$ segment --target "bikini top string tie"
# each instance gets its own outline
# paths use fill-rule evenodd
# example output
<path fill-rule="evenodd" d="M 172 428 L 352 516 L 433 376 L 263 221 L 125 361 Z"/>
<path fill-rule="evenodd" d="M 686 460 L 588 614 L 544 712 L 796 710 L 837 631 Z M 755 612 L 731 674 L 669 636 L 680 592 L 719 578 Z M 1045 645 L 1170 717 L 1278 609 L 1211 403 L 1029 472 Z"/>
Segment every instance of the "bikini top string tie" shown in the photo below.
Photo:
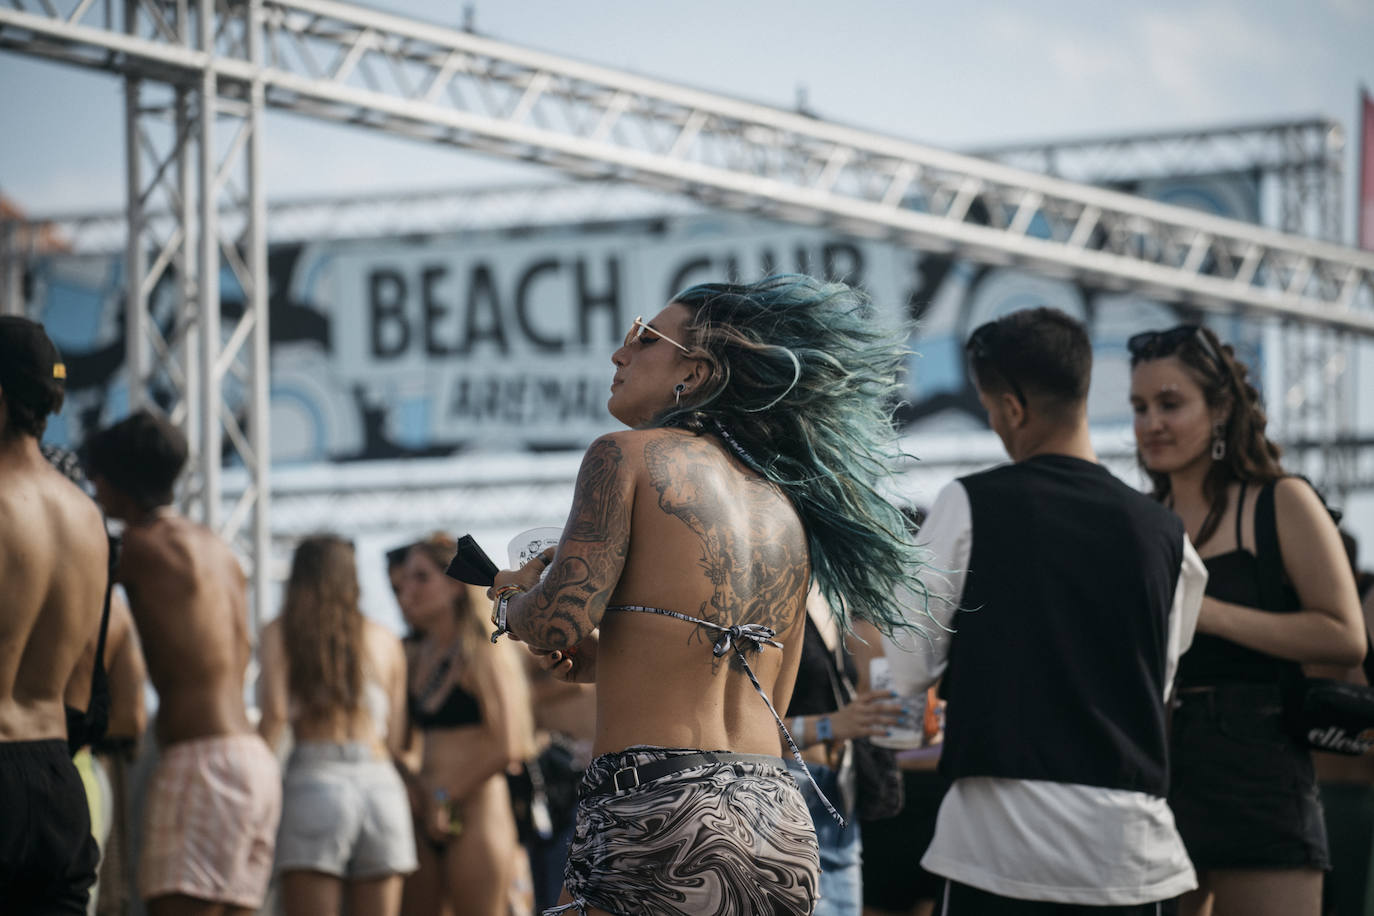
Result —
<path fill-rule="evenodd" d="M 812 786 L 826 810 L 843 829 L 847 823 L 828 800 L 816 782 L 799 749 L 778 712 L 764 690 L 748 662 L 743 645 L 748 644 L 757 651 L 764 644 L 783 649 L 782 644 L 774 639 L 775 631 L 765 626 L 757 624 L 736 625 L 728 627 L 710 621 L 669 610 L 639 605 L 619 605 L 606 609 L 650 613 L 671 617 L 706 627 L 720 633 L 713 645 L 713 654 L 719 659 L 732 649 L 740 661 L 746 675 L 772 715 L 793 757 Z"/>

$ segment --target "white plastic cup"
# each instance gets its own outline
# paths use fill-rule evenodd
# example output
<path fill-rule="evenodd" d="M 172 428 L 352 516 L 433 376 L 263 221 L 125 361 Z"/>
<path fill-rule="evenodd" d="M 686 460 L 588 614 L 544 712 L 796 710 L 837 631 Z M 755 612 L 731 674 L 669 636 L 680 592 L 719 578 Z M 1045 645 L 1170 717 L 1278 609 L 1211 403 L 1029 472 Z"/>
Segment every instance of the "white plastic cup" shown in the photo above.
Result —
<path fill-rule="evenodd" d="M 508 545 L 508 557 L 511 569 L 518 569 L 550 547 L 555 547 L 559 544 L 563 529 L 554 527 L 541 527 L 527 530 L 517 535 Z M 541 574 L 541 579 L 549 573 L 546 565 Z"/>
<path fill-rule="evenodd" d="M 900 696 L 896 698 L 909 713 L 902 716 L 898 725 L 892 728 L 887 736 L 876 736 L 869 739 L 873 745 L 895 750 L 904 750 L 922 747 L 924 739 L 924 721 L 926 694 L 922 692 L 915 696 Z M 870 689 L 894 691 L 889 661 L 884 657 L 876 657 L 870 662 Z"/>

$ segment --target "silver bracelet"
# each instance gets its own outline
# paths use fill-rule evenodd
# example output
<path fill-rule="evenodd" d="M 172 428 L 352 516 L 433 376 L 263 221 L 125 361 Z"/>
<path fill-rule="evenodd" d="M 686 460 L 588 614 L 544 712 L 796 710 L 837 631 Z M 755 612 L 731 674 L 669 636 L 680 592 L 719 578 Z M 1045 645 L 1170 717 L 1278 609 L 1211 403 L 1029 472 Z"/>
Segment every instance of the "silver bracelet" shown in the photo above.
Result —
<path fill-rule="evenodd" d="M 491 635 L 491 643 L 496 644 L 501 636 L 510 632 L 507 622 L 507 610 L 509 601 L 513 595 L 523 593 L 524 589 L 518 589 L 512 586 L 498 598 L 495 610 L 495 624 L 496 628 Z"/>

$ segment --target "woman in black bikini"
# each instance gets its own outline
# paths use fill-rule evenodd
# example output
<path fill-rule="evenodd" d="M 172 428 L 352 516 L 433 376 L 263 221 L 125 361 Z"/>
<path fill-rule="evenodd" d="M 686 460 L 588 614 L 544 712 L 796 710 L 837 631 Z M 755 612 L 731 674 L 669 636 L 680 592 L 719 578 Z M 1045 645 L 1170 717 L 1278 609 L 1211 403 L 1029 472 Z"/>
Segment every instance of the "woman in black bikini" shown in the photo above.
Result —
<path fill-rule="evenodd" d="M 889 629 L 901 616 L 890 599 L 903 584 L 919 589 L 917 552 L 900 513 L 876 489 L 896 455 L 889 411 L 905 352 L 900 337 L 880 327 L 863 295 L 843 285 L 785 275 L 749 285 L 709 284 L 686 290 L 649 322 L 637 318 L 615 354 L 609 409 L 630 430 L 602 436 L 589 448 L 579 474 L 570 516 L 546 579 L 540 582 L 541 562 L 496 576 L 494 621 L 537 649 L 556 674 L 597 682 L 596 757 L 584 778 L 561 910 L 590 914 L 810 914 L 816 902 L 818 871 L 816 836 L 805 803 L 781 756 L 800 757 L 778 714 L 790 698 L 802 648 L 806 596 L 814 575 L 843 628 L 855 616 Z"/>
<path fill-rule="evenodd" d="M 1259 916 L 1316 916 L 1320 909 L 1322 871 L 1329 864 L 1326 837 L 1309 753 L 1287 736 L 1282 723 L 1283 688 L 1302 675 L 1303 664 L 1355 665 L 1364 656 L 1365 636 L 1352 576 L 1337 529 L 1317 494 L 1302 479 L 1284 476 L 1276 447 L 1265 435 L 1266 418 L 1245 366 L 1208 329 L 1188 325 L 1133 336 L 1131 396 L 1140 461 L 1154 484 L 1154 494 L 1180 515 L 1210 574 L 1193 645 L 1181 659 L 1177 679 L 1178 708 L 1173 717 L 1170 803 L 1201 886 L 1183 897 L 1181 913 Z"/>
<path fill-rule="evenodd" d="M 419 871 L 407 881 L 403 913 L 454 916 L 506 916 L 511 890 L 524 854 L 518 842 L 505 773 L 507 767 L 532 755 L 533 741 L 527 689 L 520 658 L 507 647 L 491 645 L 481 593 L 445 576 L 442 571 L 457 546 L 447 535 L 436 534 L 412 546 L 405 562 L 399 598 L 408 621 L 423 635 L 407 641 L 409 674 L 407 697 L 409 725 L 423 744 L 419 773 L 408 777 L 417 818 Z"/>

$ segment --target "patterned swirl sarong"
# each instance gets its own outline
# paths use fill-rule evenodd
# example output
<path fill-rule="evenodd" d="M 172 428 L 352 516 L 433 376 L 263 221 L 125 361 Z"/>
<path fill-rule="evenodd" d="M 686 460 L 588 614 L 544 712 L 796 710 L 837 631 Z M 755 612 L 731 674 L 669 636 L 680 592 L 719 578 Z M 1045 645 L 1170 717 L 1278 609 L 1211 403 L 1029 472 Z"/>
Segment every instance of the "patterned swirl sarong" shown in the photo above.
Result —
<path fill-rule="evenodd" d="M 815 831 L 805 801 L 780 757 L 775 766 L 752 763 L 707 763 L 614 793 L 589 794 L 623 768 L 642 765 L 697 751 L 640 746 L 596 758 L 586 771 L 564 881 L 575 902 L 545 911 L 548 915 L 598 908 L 620 916 L 732 916 L 812 913 L 818 896 L 819 860 Z"/>

